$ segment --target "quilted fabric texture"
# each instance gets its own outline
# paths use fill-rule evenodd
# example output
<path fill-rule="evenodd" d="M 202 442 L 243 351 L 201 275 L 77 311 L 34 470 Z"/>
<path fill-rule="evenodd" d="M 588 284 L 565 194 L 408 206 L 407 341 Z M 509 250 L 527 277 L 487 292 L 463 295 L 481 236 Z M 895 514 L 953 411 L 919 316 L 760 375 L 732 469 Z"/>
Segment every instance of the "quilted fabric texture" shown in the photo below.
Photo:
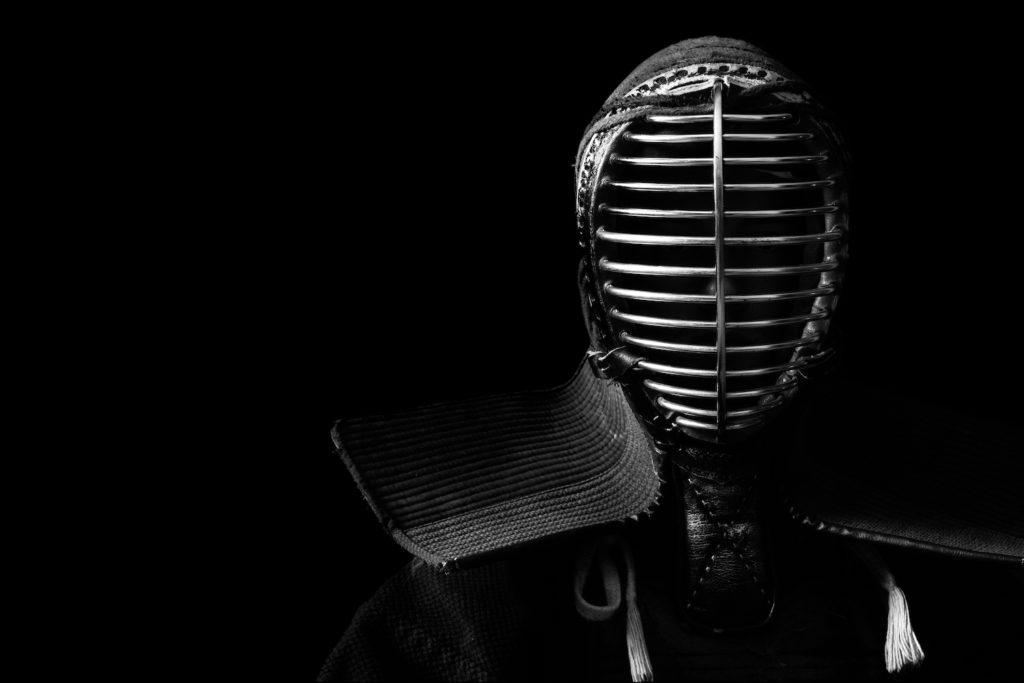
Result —
<path fill-rule="evenodd" d="M 653 447 L 617 384 L 596 378 L 584 362 L 569 382 L 557 388 L 426 407 L 400 415 L 370 417 L 338 421 L 333 432 L 336 447 L 377 516 L 401 545 L 430 564 L 451 567 L 491 552 L 581 528 L 617 521 L 646 511 L 658 495 L 659 480 Z"/>

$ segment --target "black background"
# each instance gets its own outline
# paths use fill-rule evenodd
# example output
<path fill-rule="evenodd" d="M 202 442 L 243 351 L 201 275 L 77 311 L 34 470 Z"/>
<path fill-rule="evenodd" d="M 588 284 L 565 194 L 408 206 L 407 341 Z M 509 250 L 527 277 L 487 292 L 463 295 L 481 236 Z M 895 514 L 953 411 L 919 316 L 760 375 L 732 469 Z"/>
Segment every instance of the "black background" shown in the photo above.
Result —
<path fill-rule="evenodd" d="M 1019 130 L 1012 96 L 1013 56 L 1008 42 L 947 17 L 941 27 L 864 15 L 852 5 L 840 11 L 678 13 L 666 16 L 631 8 L 628 20 L 607 9 L 603 16 L 551 18 L 537 14 L 451 15 L 355 19 L 340 26 L 300 25 L 269 34 L 266 66 L 276 85 L 264 96 L 276 134 L 283 210 L 268 241 L 266 260 L 254 265 L 261 304 L 280 315 L 254 321 L 274 360 L 274 407 L 266 412 L 284 433 L 281 443 L 266 444 L 281 475 L 267 493 L 275 528 L 288 541 L 275 561 L 287 577 L 284 600 L 297 625 L 286 636 L 298 678 L 312 677 L 358 606 L 406 557 L 378 526 L 331 449 L 328 432 L 337 417 L 459 397 L 554 384 L 569 376 L 587 345 L 575 287 L 576 254 L 572 165 L 583 128 L 615 86 L 643 59 L 674 41 L 704 35 L 726 35 L 754 42 L 799 74 L 844 120 L 854 160 L 851 267 L 843 300 L 846 364 L 885 386 L 964 412 L 1009 421 L 1014 402 L 1004 396 L 1018 355 L 1010 329 L 1015 317 L 1020 190 L 1013 141 Z"/>

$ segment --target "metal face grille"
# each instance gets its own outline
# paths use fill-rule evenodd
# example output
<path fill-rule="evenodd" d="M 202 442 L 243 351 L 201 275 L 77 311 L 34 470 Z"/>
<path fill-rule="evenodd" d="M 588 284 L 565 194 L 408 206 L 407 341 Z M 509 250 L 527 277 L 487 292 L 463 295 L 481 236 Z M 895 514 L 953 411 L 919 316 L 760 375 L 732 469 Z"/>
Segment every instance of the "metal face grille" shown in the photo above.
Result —
<path fill-rule="evenodd" d="M 840 199 L 844 191 L 841 173 L 816 122 L 792 113 L 726 113 L 722 81 L 713 83 L 714 114 L 648 117 L 631 122 L 618 134 L 601 169 L 593 207 L 595 274 L 614 339 L 644 358 L 642 390 L 659 411 L 685 432 L 704 440 L 729 441 L 767 422 L 792 396 L 801 380 L 801 370 L 822 359 L 828 351 L 823 343 L 835 301 L 846 223 Z"/>

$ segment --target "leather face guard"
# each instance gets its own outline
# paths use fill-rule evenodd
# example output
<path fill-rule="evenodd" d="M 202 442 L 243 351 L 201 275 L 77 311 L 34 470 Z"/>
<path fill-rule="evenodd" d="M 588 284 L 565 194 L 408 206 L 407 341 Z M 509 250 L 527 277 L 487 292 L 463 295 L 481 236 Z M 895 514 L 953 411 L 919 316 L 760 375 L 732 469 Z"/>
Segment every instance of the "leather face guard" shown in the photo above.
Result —
<path fill-rule="evenodd" d="M 586 249 L 585 299 L 599 325 L 591 331 L 597 355 L 623 349 L 638 360 L 627 384 L 630 395 L 649 417 L 670 428 L 659 437 L 670 439 L 673 430 L 703 441 L 731 444 L 751 436 L 787 406 L 805 378 L 805 371 L 830 357 L 829 328 L 845 263 L 848 223 L 843 147 L 827 115 L 796 78 L 765 55 L 734 41 L 722 41 L 713 49 L 688 41 L 679 45 L 674 63 L 652 57 L 655 66 L 630 77 L 636 82 L 611 97 L 581 142 L 577 184 L 577 217 L 581 243 Z"/>

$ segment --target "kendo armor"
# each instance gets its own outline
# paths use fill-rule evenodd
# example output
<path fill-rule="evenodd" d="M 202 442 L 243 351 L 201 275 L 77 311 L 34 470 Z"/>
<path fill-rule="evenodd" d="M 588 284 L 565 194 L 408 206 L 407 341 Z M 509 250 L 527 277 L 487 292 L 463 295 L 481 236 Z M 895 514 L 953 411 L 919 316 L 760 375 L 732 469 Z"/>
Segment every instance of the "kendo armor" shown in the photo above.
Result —
<path fill-rule="evenodd" d="M 830 399 L 802 402 L 835 353 L 839 302 L 850 228 L 849 163 L 835 118 L 797 76 L 759 49 L 728 38 L 700 38 L 675 44 L 645 60 L 612 94 L 585 131 L 576 159 L 576 228 L 583 253 L 578 282 L 591 346 L 572 379 L 552 389 L 426 406 L 400 414 L 339 419 L 332 434 L 337 449 L 371 507 L 398 543 L 425 562 L 449 574 L 542 540 L 611 529 L 628 536 L 631 518 L 673 519 L 675 538 L 661 536 L 677 588 L 675 612 L 694 632 L 718 633 L 763 625 L 775 608 L 775 584 L 761 494 L 778 467 L 772 502 L 802 526 L 838 536 L 1024 566 L 1024 533 L 1019 516 L 1004 521 L 992 511 L 1006 508 L 1007 483 L 960 475 L 965 460 L 986 461 L 990 472 L 1008 471 L 1012 450 L 994 432 L 966 427 L 962 419 L 946 422 L 959 436 L 935 430 L 939 417 L 846 383 Z M 869 548 L 856 549 L 890 596 L 885 665 L 892 671 L 921 658 L 902 594 Z M 900 425 L 904 440 L 895 442 L 910 456 L 895 460 L 858 436 L 858 426 L 870 422 Z M 629 652 L 634 681 L 649 678 L 637 613 L 631 605 Z M 955 506 L 936 493 L 951 490 L 953 481 L 959 493 Z"/>

